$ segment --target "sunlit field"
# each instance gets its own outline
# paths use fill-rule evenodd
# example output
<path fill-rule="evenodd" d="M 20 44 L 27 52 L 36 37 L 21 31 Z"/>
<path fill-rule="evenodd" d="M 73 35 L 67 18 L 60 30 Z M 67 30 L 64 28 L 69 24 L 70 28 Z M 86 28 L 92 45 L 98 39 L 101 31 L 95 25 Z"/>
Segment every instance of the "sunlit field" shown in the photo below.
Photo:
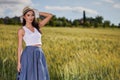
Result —
<path fill-rule="evenodd" d="M 58 27 L 60 28 L 54 27 L 46 27 L 42 28 L 42 47 L 43 51 L 44 51 L 48 66 L 50 76 L 51 80 L 120 80 L 120 29 L 114 28 L 95 28 L 97 29 L 89 28 L 69 28 Z M 0 25 L 0 80 L 15 80 L 17 71 L 16 69 L 17 63 L 17 34 L 18 28 L 22 27 L 21 26 L 9 25 Z M 25 46 L 23 42 L 23 50 Z"/>

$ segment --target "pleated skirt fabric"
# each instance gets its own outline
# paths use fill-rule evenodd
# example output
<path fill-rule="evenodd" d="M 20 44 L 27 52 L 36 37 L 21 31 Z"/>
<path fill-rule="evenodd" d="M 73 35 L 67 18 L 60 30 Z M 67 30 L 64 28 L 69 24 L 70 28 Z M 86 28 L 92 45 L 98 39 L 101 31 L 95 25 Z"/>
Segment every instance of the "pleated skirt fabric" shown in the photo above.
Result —
<path fill-rule="evenodd" d="M 17 80 L 50 80 L 49 75 L 48 68 L 47 67 L 46 60 L 44 54 L 42 50 L 42 48 L 35 46 L 26 46 L 22 53 L 21 58 L 21 62 L 20 60 L 21 64 L 21 69 L 19 73 L 17 73 Z"/>

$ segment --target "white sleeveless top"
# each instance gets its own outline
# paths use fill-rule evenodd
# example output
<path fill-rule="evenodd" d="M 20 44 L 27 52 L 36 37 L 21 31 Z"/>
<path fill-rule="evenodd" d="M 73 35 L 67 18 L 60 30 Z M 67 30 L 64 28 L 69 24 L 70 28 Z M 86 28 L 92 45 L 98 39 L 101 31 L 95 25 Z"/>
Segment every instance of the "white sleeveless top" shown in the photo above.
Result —
<path fill-rule="evenodd" d="M 41 44 L 42 46 L 41 37 L 42 36 L 34 26 L 34 32 L 33 32 L 25 26 L 23 26 L 24 31 L 25 29 L 25 35 L 24 33 L 23 39 L 26 44 L 26 46 L 29 46 L 37 44 Z"/>

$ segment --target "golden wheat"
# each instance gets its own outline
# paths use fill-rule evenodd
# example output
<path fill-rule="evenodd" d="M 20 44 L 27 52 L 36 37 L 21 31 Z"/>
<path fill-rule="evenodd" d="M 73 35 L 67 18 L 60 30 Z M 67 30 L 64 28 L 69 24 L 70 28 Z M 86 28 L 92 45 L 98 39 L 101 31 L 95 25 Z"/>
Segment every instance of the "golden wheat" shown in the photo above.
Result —
<path fill-rule="evenodd" d="M 43 43 L 42 47 L 46 57 L 47 62 L 51 80 L 120 80 L 120 29 L 114 29 L 116 28 L 110 29 L 103 29 L 99 28 L 95 29 L 81 28 L 68 28 L 44 27 L 42 30 L 43 34 L 42 35 L 42 43 Z M 20 26 L 10 25 L 0 25 L 0 80 L 15 80 L 16 76 L 17 48 L 17 31 Z M 23 48 L 25 47 L 23 43 Z"/>

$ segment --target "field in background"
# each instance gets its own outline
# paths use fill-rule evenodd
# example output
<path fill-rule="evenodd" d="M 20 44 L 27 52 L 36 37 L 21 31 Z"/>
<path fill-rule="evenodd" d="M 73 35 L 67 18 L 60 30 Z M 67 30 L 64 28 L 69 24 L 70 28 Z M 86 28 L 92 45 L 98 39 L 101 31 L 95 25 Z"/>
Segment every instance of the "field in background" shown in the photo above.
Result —
<path fill-rule="evenodd" d="M 120 29 L 114 29 L 116 28 L 110 29 L 105 29 L 99 28 L 95 29 L 89 28 L 60 28 L 52 27 L 54 28 L 49 27 L 45 27 L 41 29 L 43 33 L 42 36 L 42 44 L 43 42 L 42 48 L 45 54 L 48 66 L 51 79 L 52 80 L 120 80 Z M 17 52 L 17 31 L 20 26 L 4 25 L 0 25 L 0 80 L 15 80 L 16 76 Z M 23 48 L 25 47 L 23 44 Z"/>

